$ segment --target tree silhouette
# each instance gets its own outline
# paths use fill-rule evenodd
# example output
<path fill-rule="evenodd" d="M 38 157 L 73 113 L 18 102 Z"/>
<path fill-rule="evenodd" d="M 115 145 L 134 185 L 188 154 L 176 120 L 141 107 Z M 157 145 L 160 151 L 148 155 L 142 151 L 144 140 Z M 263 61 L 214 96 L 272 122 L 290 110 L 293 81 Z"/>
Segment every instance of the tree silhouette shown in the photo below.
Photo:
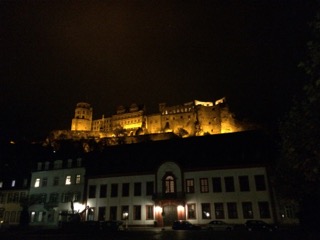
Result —
<path fill-rule="evenodd" d="M 307 43 L 308 51 L 307 57 L 299 66 L 303 68 L 306 73 L 307 81 L 304 85 L 300 96 L 295 98 L 290 110 L 280 125 L 280 137 L 281 157 L 278 163 L 278 174 L 282 189 L 285 195 L 295 199 L 299 202 L 301 211 L 299 216 L 301 223 L 304 227 L 313 227 L 317 221 L 320 213 L 319 208 L 315 206 L 320 202 L 320 143 L 319 139 L 320 125 L 320 35 L 320 15 L 318 14 L 315 20 L 311 25 L 314 35 L 313 40 Z"/>

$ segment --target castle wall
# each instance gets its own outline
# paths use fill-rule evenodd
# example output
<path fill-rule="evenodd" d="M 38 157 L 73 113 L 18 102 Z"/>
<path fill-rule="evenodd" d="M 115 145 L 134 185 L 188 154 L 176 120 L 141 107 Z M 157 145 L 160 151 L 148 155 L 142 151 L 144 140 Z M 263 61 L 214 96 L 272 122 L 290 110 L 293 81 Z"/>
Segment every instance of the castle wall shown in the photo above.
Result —
<path fill-rule="evenodd" d="M 133 104 L 128 108 L 121 106 L 118 107 L 116 113 L 110 117 L 92 120 L 92 109 L 89 103 L 78 103 L 75 110 L 75 116 L 72 120 L 71 131 L 89 131 L 101 133 L 104 137 L 127 136 L 131 136 L 147 134 L 155 134 L 171 132 L 181 137 L 195 136 L 199 136 L 207 134 L 216 134 L 240 131 L 244 130 L 240 124 L 236 122 L 233 115 L 229 110 L 225 102 L 225 98 L 212 102 L 205 102 L 196 100 L 186 103 L 172 106 L 168 106 L 164 103 L 159 104 L 159 113 L 146 115 L 144 106 L 140 106 Z"/>

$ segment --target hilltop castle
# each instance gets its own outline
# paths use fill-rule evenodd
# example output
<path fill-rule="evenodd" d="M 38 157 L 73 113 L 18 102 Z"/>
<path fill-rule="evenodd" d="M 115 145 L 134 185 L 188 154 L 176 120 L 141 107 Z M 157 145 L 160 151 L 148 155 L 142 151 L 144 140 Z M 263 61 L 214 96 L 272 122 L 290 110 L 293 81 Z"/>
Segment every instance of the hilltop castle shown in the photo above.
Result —
<path fill-rule="evenodd" d="M 135 142 L 133 139 L 138 136 L 147 135 L 151 138 L 159 140 L 171 134 L 171 136 L 185 137 L 237 132 L 246 130 L 244 126 L 236 121 L 233 114 L 229 110 L 225 97 L 214 102 L 208 101 L 201 101 L 195 100 L 179 105 L 169 106 L 165 103 L 159 103 L 159 113 L 147 114 L 145 105 L 139 105 L 134 103 L 127 107 L 121 105 L 116 109 L 116 113 L 108 117 L 103 116 L 99 119 L 93 119 L 93 109 L 89 103 L 81 102 L 76 105 L 74 117 L 71 124 L 71 130 L 59 130 L 52 132 L 51 136 L 55 139 L 64 138 L 118 138 L 120 137 L 131 138 L 130 143 Z"/>

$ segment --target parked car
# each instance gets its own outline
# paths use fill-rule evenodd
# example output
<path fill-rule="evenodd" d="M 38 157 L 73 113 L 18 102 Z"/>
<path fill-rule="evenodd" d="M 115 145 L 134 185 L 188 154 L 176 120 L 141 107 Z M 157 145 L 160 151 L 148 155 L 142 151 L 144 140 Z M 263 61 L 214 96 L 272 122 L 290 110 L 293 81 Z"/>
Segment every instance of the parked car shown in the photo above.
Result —
<path fill-rule="evenodd" d="M 182 220 L 177 220 L 176 222 L 175 220 L 172 226 L 172 229 L 175 230 L 200 230 L 201 228 L 202 227 L 193 224 L 188 221 Z"/>
<path fill-rule="evenodd" d="M 216 230 L 229 231 L 234 230 L 234 225 L 232 224 L 227 223 L 223 221 L 217 220 L 212 220 L 214 221 L 210 221 L 206 226 L 206 229 L 209 230 Z"/>
<path fill-rule="evenodd" d="M 278 229 L 279 228 L 275 225 L 269 224 L 261 220 L 247 220 L 245 223 L 245 228 L 249 231 L 273 231 Z"/>
<path fill-rule="evenodd" d="M 102 221 L 104 222 L 100 222 L 100 229 L 104 231 L 117 231 L 124 230 L 123 226 L 123 222 L 121 221 Z"/>

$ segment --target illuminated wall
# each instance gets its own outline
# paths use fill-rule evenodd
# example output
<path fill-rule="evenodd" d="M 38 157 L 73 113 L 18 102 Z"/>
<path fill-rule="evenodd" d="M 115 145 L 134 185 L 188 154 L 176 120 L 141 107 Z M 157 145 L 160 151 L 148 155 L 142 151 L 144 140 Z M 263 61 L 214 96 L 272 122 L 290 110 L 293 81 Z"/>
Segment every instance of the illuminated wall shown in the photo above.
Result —
<path fill-rule="evenodd" d="M 145 109 L 144 105 L 133 104 L 127 107 L 121 105 L 116 109 L 116 113 L 110 117 L 104 117 L 104 114 L 101 119 L 92 120 L 92 109 L 88 103 L 78 103 L 75 112 L 75 116 L 72 120 L 71 130 L 76 131 L 90 131 L 104 133 L 103 135 L 108 137 L 117 136 L 132 136 L 144 134 L 155 134 L 171 132 L 181 137 L 198 136 L 213 134 L 228 133 L 246 130 L 240 124 L 236 122 L 234 115 L 230 112 L 225 100 L 227 99 L 223 98 L 215 101 L 216 102 L 200 101 L 196 100 L 182 104 L 172 106 L 168 106 L 164 103 L 159 103 L 159 113 L 156 113 L 147 115 Z"/>
<path fill-rule="evenodd" d="M 73 120 L 72 118 L 71 130 L 76 131 L 91 131 L 92 129 L 92 115 L 93 111 L 90 105 L 90 104 L 82 102 L 80 103 L 78 103 L 75 110 L 75 114 Z"/>

